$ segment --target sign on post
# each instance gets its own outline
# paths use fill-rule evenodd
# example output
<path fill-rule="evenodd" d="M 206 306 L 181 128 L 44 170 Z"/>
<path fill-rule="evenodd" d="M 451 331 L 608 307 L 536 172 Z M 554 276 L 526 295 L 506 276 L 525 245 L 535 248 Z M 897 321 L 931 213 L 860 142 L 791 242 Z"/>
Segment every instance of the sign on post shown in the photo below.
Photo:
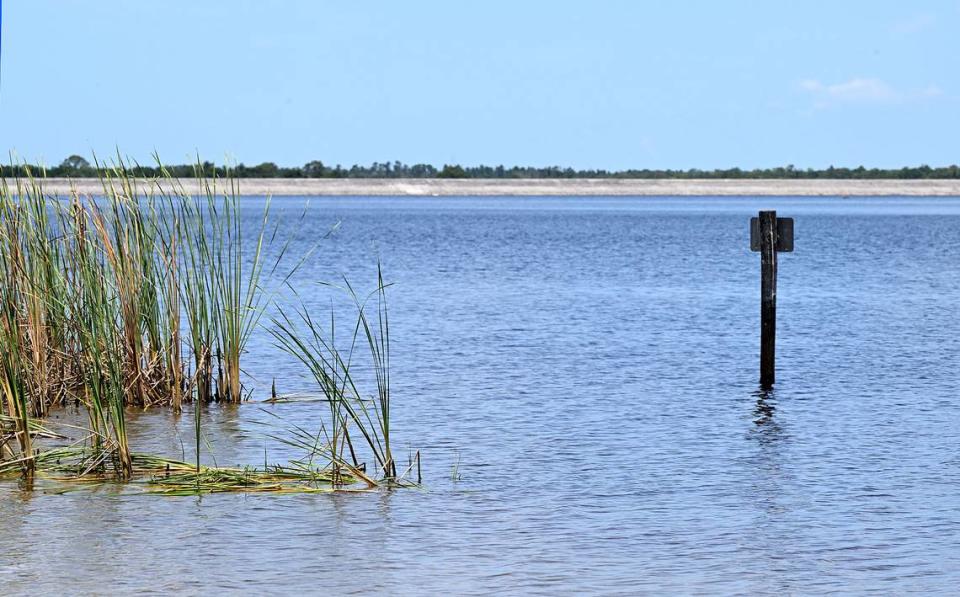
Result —
<path fill-rule="evenodd" d="M 793 218 L 777 218 L 777 229 L 776 252 L 793 252 L 794 248 L 794 222 Z M 751 251 L 758 252 L 761 250 L 759 217 L 752 217 L 750 223 L 751 228 L 750 247 Z"/>

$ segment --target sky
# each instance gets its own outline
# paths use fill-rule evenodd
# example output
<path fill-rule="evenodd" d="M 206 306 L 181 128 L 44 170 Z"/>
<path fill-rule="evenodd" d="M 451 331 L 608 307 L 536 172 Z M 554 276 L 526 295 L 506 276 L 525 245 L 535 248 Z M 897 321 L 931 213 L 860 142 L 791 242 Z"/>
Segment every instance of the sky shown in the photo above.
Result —
<path fill-rule="evenodd" d="M 222 161 L 300 165 L 317 158 L 330 165 L 390 161 L 618 169 L 641 168 L 795 167 L 946 165 L 960 162 L 960 1 L 743 1 L 485 0 L 481 2 L 422 1 L 66 0 L 2 0 L 2 55 L 0 59 L 0 150 L 53 165 L 72 153 L 122 154 L 146 162 L 155 150 L 165 162 Z"/>

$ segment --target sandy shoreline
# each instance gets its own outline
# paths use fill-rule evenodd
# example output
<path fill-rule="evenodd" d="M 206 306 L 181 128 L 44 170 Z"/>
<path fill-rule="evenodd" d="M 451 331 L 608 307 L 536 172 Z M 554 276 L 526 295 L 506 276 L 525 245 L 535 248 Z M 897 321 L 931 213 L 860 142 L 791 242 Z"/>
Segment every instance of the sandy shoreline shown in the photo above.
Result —
<path fill-rule="evenodd" d="M 960 196 L 960 180 L 749 180 L 727 179 L 657 180 L 561 179 L 458 179 L 248 179 L 239 179 L 240 192 L 245 195 L 346 196 L 598 196 Z M 73 188 L 82 194 L 100 194 L 102 190 L 98 179 L 64 179 L 53 178 L 44 180 L 44 188 L 47 193 L 68 194 Z M 191 192 L 199 188 L 195 179 L 181 179 L 184 188 Z"/>

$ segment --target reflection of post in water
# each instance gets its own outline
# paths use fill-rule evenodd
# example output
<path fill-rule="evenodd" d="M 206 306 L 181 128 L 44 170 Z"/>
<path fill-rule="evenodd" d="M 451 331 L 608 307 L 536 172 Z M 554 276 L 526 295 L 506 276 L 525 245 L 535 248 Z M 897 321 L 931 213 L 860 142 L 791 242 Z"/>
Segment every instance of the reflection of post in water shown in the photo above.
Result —
<path fill-rule="evenodd" d="M 753 400 L 753 424 L 745 434 L 747 446 L 745 462 L 747 466 L 743 471 L 743 497 L 748 519 L 736 541 L 752 554 L 752 559 L 759 570 L 783 570 L 784 554 L 795 550 L 796 544 L 793 510 L 796 506 L 796 486 L 789 456 L 789 435 L 779 424 L 786 412 L 777 413 L 777 395 L 774 390 L 761 388 L 749 393 Z M 796 587 L 775 581 L 768 588 L 779 594 L 790 594 Z"/>
<path fill-rule="evenodd" d="M 761 388 L 751 394 L 755 398 L 754 411 L 754 426 L 748 433 L 748 441 L 754 445 L 756 449 L 749 461 L 751 465 L 751 482 L 748 489 L 750 502 L 757 507 L 759 517 L 754 528 L 761 529 L 755 539 L 761 543 L 763 553 L 783 553 L 782 537 L 780 532 L 767 533 L 765 529 L 777 529 L 783 521 L 783 515 L 789 508 L 789 501 L 785 499 L 784 485 L 790 478 L 789 469 L 785 467 L 784 449 L 788 438 L 776 415 L 777 407 L 777 394 L 771 389 Z M 771 562 L 772 566 L 778 562 Z"/>
<path fill-rule="evenodd" d="M 755 417 L 754 422 L 762 433 L 772 439 L 780 432 L 780 427 L 774 416 L 776 409 L 776 392 L 772 389 L 761 387 L 752 394 L 756 399 L 755 409 L 754 411 Z"/>

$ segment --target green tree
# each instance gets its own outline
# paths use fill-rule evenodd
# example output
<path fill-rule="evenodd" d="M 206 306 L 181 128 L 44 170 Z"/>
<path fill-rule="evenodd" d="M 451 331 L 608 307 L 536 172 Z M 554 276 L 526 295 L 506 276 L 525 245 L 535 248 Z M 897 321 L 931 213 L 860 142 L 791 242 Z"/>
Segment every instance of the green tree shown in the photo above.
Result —
<path fill-rule="evenodd" d="M 466 178 L 469 177 L 461 165 L 451 165 L 445 164 L 437 176 L 440 178 Z"/>
<path fill-rule="evenodd" d="M 63 160 L 60 167 L 66 170 L 74 170 L 72 171 L 87 170 L 90 168 L 90 163 L 86 159 L 79 155 L 74 154 Z"/>
<path fill-rule="evenodd" d="M 279 167 L 274 162 L 265 162 L 251 168 L 250 169 L 254 177 L 271 178 L 278 177 Z"/>
<path fill-rule="evenodd" d="M 327 169 L 321 160 L 315 160 L 307 163 L 303 168 L 303 175 L 310 178 L 320 178 L 325 176 Z"/>

